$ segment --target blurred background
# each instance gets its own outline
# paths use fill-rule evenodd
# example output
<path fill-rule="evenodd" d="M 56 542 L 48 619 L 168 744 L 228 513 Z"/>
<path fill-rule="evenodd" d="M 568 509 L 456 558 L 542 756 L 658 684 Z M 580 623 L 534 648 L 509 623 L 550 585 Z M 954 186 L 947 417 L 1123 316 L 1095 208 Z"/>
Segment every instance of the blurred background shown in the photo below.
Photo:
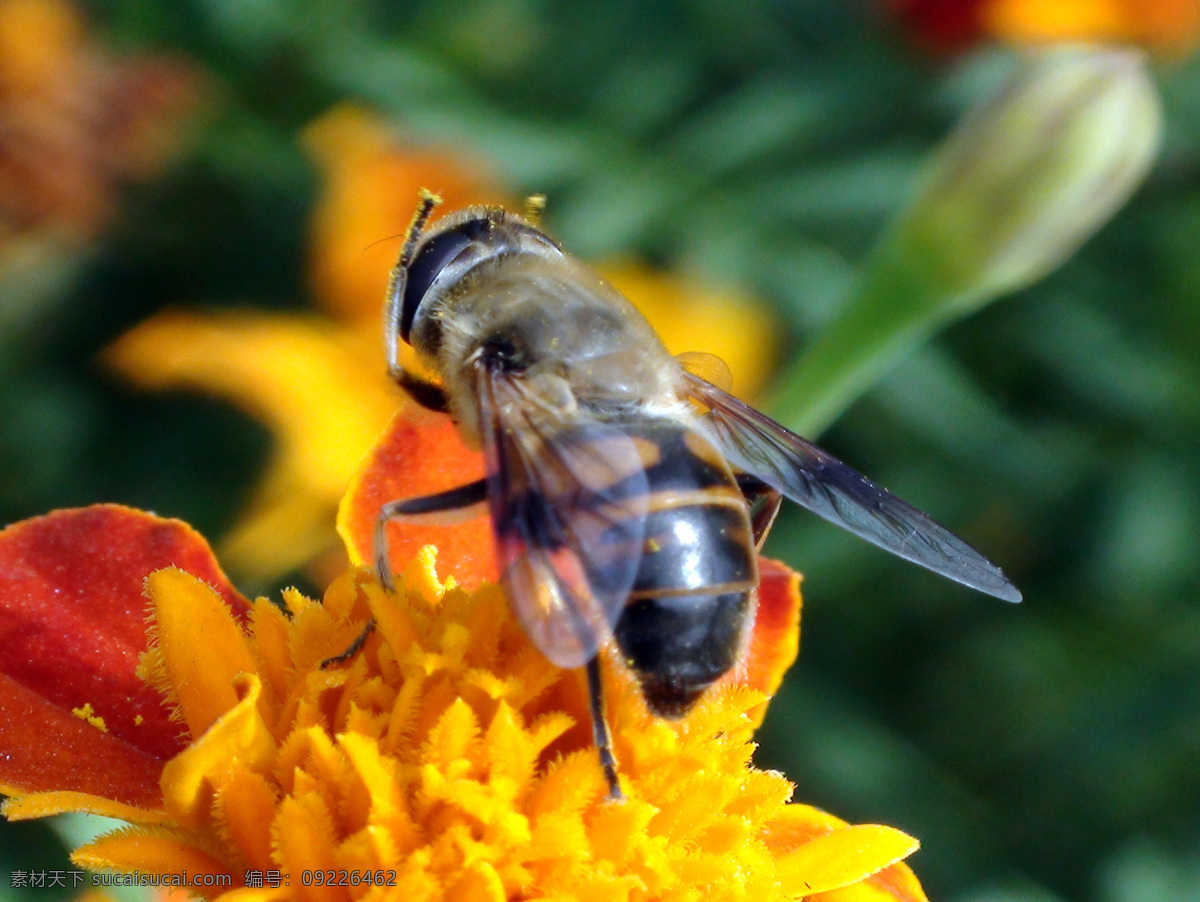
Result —
<path fill-rule="evenodd" d="M 1140 47 L 1164 111 L 1158 162 L 1130 201 L 1060 268 L 911 348 L 819 437 L 822 445 L 945 523 L 1002 566 L 1026 597 L 1008 606 L 899 562 L 795 509 L 785 509 L 766 550 L 805 573 L 802 654 L 768 713 L 757 761 L 796 782 L 796 796 L 852 821 L 894 824 L 924 842 L 911 864 L 933 900 L 1200 900 L 1200 65 L 1192 51 L 1200 19 L 1193 2 L 686 0 L 573 4 L 520 0 L 373 2 L 366 0 L 0 0 L 0 524 L 94 501 L 122 502 L 186 520 L 210 537 L 234 579 L 248 593 L 297 584 L 315 594 L 338 561 L 332 522 L 340 488 L 399 400 L 383 381 L 378 318 L 384 283 L 421 186 L 444 192 L 451 205 L 549 195 L 545 227 L 641 303 L 674 351 L 709 350 L 730 359 L 739 392 L 786 421 L 800 419 L 779 383 L 855 293 L 876 244 L 917 190 L 932 154 L 968 110 L 997 89 L 1031 45 L 1080 38 Z M 66 846 L 49 825 L 0 823 L 0 868 L 66 868 Z M 29 889 L 24 898 L 66 897 L 62 890 Z"/>

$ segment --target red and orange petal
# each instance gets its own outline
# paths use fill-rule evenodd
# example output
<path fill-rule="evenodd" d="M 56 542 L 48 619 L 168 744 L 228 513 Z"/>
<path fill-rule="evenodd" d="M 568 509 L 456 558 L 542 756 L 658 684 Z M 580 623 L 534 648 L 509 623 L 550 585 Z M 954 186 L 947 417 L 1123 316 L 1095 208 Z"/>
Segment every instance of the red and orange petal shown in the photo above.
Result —
<path fill-rule="evenodd" d="M 338 320 L 368 320 L 377 324 L 389 277 L 404 240 L 403 232 L 415 213 L 421 188 L 436 192 L 445 202 L 433 217 L 474 204 L 504 204 L 511 200 L 495 188 L 497 181 L 487 176 L 481 163 L 465 161 L 461 154 L 442 148 L 421 148 L 403 140 L 382 119 L 347 103 L 331 110 L 309 125 L 304 134 L 304 144 L 322 176 L 323 190 L 312 220 L 312 274 L 314 293 L 319 305 Z"/>
<path fill-rule="evenodd" d="M 182 568 L 213 586 L 225 609 L 245 618 L 250 606 L 222 574 L 206 542 L 186 524 L 109 504 L 84 509 L 61 511 L 11 526 L 0 533 L 0 734 L 0 792 L 67 791 L 89 793 L 135 806 L 158 807 L 161 803 L 157 782 L 162 763 L 184 747 L 179 726 L 171 722 L 160 695 L 137 677 L 138 657 L 146 645 L 144 581 L 151 573 L 171 566 Z"/>
<path fill-rule="evenodd" d="M 455 425 L 449 416 L 429 412 L 409 403 L 396 414 L 367 457 L 343 497 L 338 517 L 338 530 L 355 565 L 373 565 L 373 533 L 378 512 L 387 502 L 450 490 L 484 477 L 483 454 L 465 446 Z M 445 570 L 467 588 L 475 588 L 485 581 L 495 582 L 499 577 L 489 520 L 484 510 L 479 516 L 450 525 L 397 519 L 387 526 L 389 558 L 394 573 L 402 573 L 424 545 L 436 545 Z"/>

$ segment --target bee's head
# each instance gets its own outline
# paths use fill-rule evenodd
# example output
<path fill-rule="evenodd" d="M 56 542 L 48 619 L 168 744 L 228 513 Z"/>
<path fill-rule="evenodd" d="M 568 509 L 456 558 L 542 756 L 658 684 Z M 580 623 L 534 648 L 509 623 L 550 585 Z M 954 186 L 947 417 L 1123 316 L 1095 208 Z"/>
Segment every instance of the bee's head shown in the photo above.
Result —
<path fill-rule="evenodd" d="M 398 329 L 400 338 L 409 344 L 415 327 L 446 294 L 453 291 L 470 273 L 483 263 L 506 255 L 529 252 L 532 245 L 543 251 L 549 249 L 560 253 L 558 245 L 541 231 L 518 216 L 497 207 L 470 207 L 444 219 L 422 235 L 421 229 L 431 207 L 423 207 L 415 221 L 391 290 L 400 294 Z"/>

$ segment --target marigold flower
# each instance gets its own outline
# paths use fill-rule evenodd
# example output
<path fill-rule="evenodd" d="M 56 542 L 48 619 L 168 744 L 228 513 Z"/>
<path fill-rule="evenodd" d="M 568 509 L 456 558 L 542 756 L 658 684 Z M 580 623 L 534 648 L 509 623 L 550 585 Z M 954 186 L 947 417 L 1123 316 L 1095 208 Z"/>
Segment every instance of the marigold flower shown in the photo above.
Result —
<path fill-rule="evenodd" d="M 220 545 L 222 559 L 236 572 L 266 580 L 302 566 L 337 544 L 329 524 L 345 485 L 398 404 L 399 392 L 388 380 L 380 331 L 381 309 L 399 242 L 383 240 L 400 232 L 410 219 L 421 187 L 439 190 L 449 207 L 504 201 L 474 165 L 461 162 L 451 152 L 408 148 L 378 119 L 353 106 L 338 106 L 309 126 L 303 139 L 326 184 L 313 218 L 312 276 L 315 302 L 329 316 L 167 311 L 149 319 L 118 340 L 103 356 L 106 363 L 142 389 L 188 388 L 221 395 L 267 423 L 278 439 L 273 463 L 245 513 Z M 751 301 L 626 264 L 600 269 L 618 289 L 627 291 L 674 351 L 703 350 L 723 356 L 732 366 L 740 393 L 752 392 L 764 382 L 773 362 L 777 330 L 767 311 Z"/>
<path fill-rule="evenodd" d="M 751 766 L 753 725 L 796 648 L 799 609 L 798 576 L 764 561 L 759 618 L 747 668 L 719 686 L 680 724 L 652 718 L 619 662 L 605 660 L 608 712 L 627 801 L 612 803 L 590 737 L 583 675 L 554 668 L 526 639 L 496 585 L 469 591 L 436 575 L 434 548 L 424 547 L 401 569 L 396 593 L 385 592 L 369 572 L 354 568 L 335 579 L 321 604 L 288 590 L 282 609 L 261 598 L 251 604 L 230 586 L 201 538 L 182 524 L 114 505 L 54 513 L 0 531 L 0 790 L 12 796 L 2 809 L 13 820 L 78 810 L 120 818 L 131 825 L 90 842 L 72 856 L 80 866 L 197 877 L 188 888 L 201 897 L 229 899 L 727 899 L 924 900 L 921 888 L 902 861 L 917 844 L 898 830 L 874 825 L 850 826 L 809 806 L 788 803 L 792 788 L 782 775 Z M 347 646 L 370 614 L 377 618 L 377 635 L 346 665 L 322 670 L 321 661 Z M 401 441 L 412 421 L 402 417 L 388 440 Z M 150 605 L 149 648 L 143 618 L 142 582 Z M 425 476 L 443 464 L 412 461 Z M 754 662 L 760 651 L 776 654 L 770 666 Z M 389 458 L 379 453 L 367 465 L 368 472 Z M 369 472 L 356 486 L 377 484 Z M 463 582 L 480 581 L 468 566 Z"/>
<path fill-rule="evenodd" d="M 961 49 L 987 36 L 1020 45 L 1073 41 L 1131 43 L 1168 54 L 1175 54 L 1191 51 L 1200 35 L 1200 4 L 1195 0 L 890 0 L 890 5 L 932 50 L 946 51 Z"/>

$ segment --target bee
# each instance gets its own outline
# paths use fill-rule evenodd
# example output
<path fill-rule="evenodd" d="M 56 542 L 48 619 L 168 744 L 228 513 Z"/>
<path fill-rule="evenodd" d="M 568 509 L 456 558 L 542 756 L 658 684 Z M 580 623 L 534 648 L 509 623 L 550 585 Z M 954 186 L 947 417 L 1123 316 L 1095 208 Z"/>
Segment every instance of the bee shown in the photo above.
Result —
<path fill-rule="evenodd" d="M 970 587 L 1011 602 L 1021 595 L 998 568 L 929 517 L 698 374 L 700 356 L 671 357 L 648 322 L 625 298 L 525 217 L 494 207 L 468 207 L 426 228 L 438 198 L 424 192 L 391 279 L 385 321 L 389 373 L 419 405 L 452 415 L 465 441 L 485 455 L 486 477 L 450 491 L 387 503 L 378 514 L 374 537 L 375 563 L 383 584 L 391 586 L 385 525 L 393 518 L 444 515 L 487 504 L 509 604 L 531 640 L 555 666 L 587 670 L 594 736 L 613 799 L 622 795 L 603 713 L 598 651 L 612 640 L 637 678 L 649 709 L 663 718 L 681 718 L 709 686 L 736 665 L 754 620 L 758 574 L 756 556 L 784 496 L 885 550 Z M 413 374 L 400 363 L 400 342 L 407 343 L 436 382 Z"/>

